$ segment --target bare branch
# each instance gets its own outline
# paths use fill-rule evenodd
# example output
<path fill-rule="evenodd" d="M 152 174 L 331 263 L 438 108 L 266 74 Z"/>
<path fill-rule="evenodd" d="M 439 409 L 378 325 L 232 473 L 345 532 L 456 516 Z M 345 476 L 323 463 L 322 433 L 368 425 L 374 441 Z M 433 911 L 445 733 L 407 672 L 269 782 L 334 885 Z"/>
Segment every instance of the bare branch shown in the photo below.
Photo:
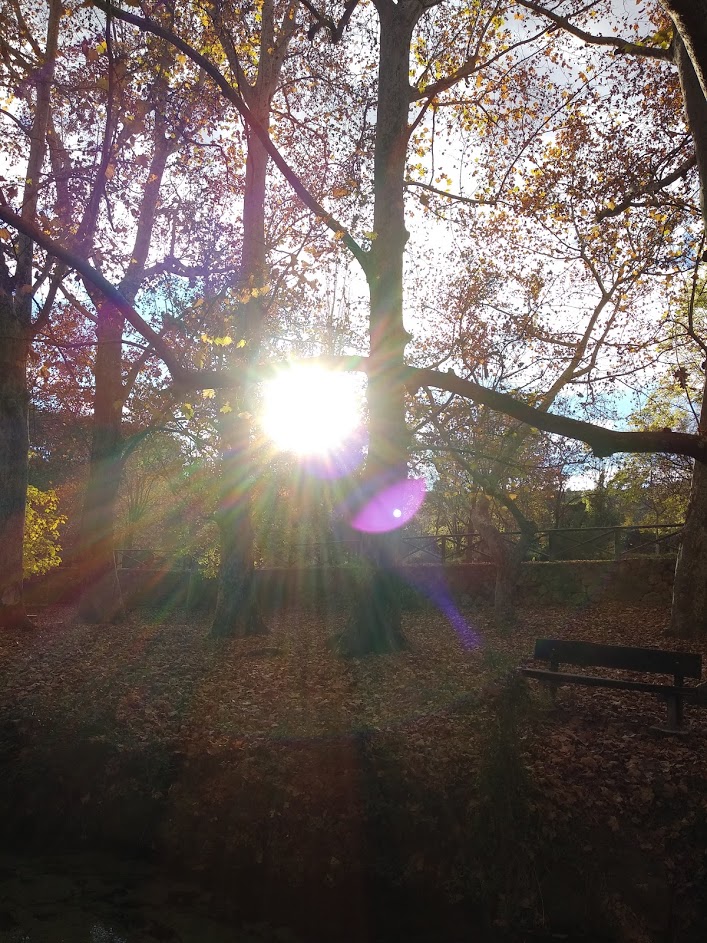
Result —
<path fill-rule="evenodd" d="M 404 187 L 416 187 L 432 193 L 438 196 L 444 197 L 454 202 L 458 202 L 470 205 L 495 205 L 496 199 L 478 199 L 448 192 L 435 187 L 429 184 L 420 181 L 404 180 Z"/>
<path fill-rule="evenodd" d="M 314 18 L 315 22 L 307 32 L 308 39 L 313 40 L 319 30 L 325 28 L 329 33 L 332 42 L 337 44 L 341 40 L 343 33 L 351 18 L 360 0 L 345 0 L 343 17 L 337 21 L 323 13 L 309 0 L 300 0 L 301 4 L 307 9 Z"/>
<path fill-rule="evenodd" d="M 597 36 L 574 25 L 568 17 L 562 16 L 531 0 L 515 0 L 518 4 L 538 15 L 546 18 L 565 31 L 591 45 L 601 45 L 614 48 L 617 52 L 672 62 L 673 58 L 671 49 L 662 47 L 650 46 L 632 42 L 616 36 Z"/>

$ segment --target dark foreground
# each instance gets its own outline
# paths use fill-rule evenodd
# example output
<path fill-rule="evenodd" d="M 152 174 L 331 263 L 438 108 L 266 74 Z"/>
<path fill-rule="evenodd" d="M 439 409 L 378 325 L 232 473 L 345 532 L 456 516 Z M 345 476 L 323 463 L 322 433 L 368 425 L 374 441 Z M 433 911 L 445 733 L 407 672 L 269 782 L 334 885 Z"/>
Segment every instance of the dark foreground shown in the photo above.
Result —
<path fill-rule="evenodd" d="M 566 689 L 554 709 L 534 684 L 507 683 L 508 671 L 528 656 L 538 634 L 644 646 L 680 647 L 662 635 L 666 612 L 610 609 L 526 611 L 512 637 L 498 636 L 484 610 L 463 610 L 468 629 L 460 634 L 434 609 L 406 615 L 407 653 L 343 662 L 327 646 L 347 614 L 289 610 L 273 617 L 270 637 L 224 643 L 209 640 L 206 624 L 180 613 L 151 613 L 117 627 L 75 625 L 68 610 L 44 610 L 34 633 L 0 635 L 0 829 L 0 941 L 11 943 L 150 943 L 154 941 L 410 941 L 578 940 L 695 941 L 707 939 L 707 711 L 688 707 L 689 735 L 665 738 L 650 728 L 665 721 L 665 707 L 653 697 L 619 691 Z"/>

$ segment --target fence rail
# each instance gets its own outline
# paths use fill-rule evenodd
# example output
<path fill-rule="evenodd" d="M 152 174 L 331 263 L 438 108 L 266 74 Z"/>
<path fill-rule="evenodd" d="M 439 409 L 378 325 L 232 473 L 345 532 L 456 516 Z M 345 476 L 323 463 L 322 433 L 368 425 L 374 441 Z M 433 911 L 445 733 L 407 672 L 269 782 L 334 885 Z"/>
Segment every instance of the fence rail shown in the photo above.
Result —
<path fill-rule="evenodd" d="M 672 524 L 535 530 L 525 553 L 525 560 L 544 561 L 583 559 L 620 559 L 636 556 L 670 554 L 677 553 L 683 524 Z M 437 563 L 458 562 L 481 562 L 489 559 L 479 534 L 471 533 L 403 538 L 411 547 L 405 557 L 421 556 L 435 557 Z M 522 535 L 518 532 L 507 532 L 502 535 L 510 543 L 517 543 Z M 413 562 L 424 562 L 420 559 Z"/>
<path fill-rule="evenodd" d="M 526 550 L 525 560 L 536 561 L 587 560 L 592 559 L 617 560 L 639 556 L 677 553 L 683 523 L 650 525 L 535 530 Z M 478 533 L 468 533 L 401 536 L 403 565 L 440 565 L 457 563 L 488 562 L 490 558 Z M 268 566 L 297 566 L 342 565 L 354 562 L 364 554 L 365 540 L 364 535 L 338 540 L 296 542 L 268 554 Z M 168 551 L 133 549 L 116 551 L 116 563 L 119 568 L 149 569 L 153 568 L 192 569 L 197 566 L 187 558 L 178 559 Z M 519 532 L 504 532 L 503 537 L 511 543 L 517 542 L 521 536 Z"/>

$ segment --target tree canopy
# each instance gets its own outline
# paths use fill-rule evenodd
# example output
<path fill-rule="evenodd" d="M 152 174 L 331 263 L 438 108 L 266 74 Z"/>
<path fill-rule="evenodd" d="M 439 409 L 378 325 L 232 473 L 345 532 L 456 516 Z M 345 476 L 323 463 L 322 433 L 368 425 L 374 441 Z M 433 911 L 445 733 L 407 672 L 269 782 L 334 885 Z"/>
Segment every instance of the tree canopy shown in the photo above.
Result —
<path fill-rule="evenodd" d="M 85 609 L 104 618 L 110 587 L 117 493 L 131 447 L 126 421 L 139 425 L 209 420 L 219 435 L 222 551 L 232 581 L 253 553 L 248 535 L 226 551 L 226 533 L 248 533 L 258 461 L 257 385 L 289 357 L 313 354 L 329 367 L 366 373 L 368 443 L 358 502 L 408 479 L 416 447 L 473 446 L 478 426 L 492 424 L 488 411 L 507 417 L 490 463 L 467 470 L 488 493 L 508 495 L 508 469 L 533 443 L 528 428 L 586 443 L 598 457 L 621 452 L 706 458 L 696 390 L 693 425 L 643 423 L 632 430 L 605 423 L 613 404 L 668 370 L 679 373 L 706 353 L 695 305 L 704 240 L 701 195 L 705 173 L 703 15 L 668 1 L 617 13 L 612 4 L 463 3 L 353 2 L 328 10 L 308 2 L 213 3 L 60 5 L 51 0 L 44 11 L 18 4 L 4 14 L 1 74 L 7 130 L 0 210 L 2 322 L 15 341 L 14 372 L 0 398 L 20 405 L 6 414 L 1 462 L 9 483 L 2 519 L 19 522 L 26 492 L 22 432 L 26 366 L 38 357 L 34 391 L 93 413 L 92 457 L 83 515 L 83 557 L 93 565 L 97 592 Z M 364 611 L 348 642 L 352 650 L 372 645 L 370 626 L 391 625 L 394 646 L 399 622 L 394 603 L 381 585 L 378 609 Z M 346 271 L 346 328 L 336 336 L 326 294 Z M 395 564 L 395 541 L 390 535 L 370 539 L 369 552 L 381 571 Z M 219 604 L 221 627 L 239 620 L 248 590 Z M 3 605 L 21 608 L 17 577 L 6 576 Z M 693 499 L 688 520 L 705 525 Z M 260 623 L 253 611 L 242 630 Z"/>

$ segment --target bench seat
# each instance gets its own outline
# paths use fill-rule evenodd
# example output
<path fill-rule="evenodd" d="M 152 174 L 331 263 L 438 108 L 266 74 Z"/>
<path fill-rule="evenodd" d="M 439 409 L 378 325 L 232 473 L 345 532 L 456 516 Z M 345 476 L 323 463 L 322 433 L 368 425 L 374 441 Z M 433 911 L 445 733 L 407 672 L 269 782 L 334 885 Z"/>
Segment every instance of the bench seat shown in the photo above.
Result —
<path fill-rule="evenodd" d="M 552 686 L 554 696 L 556 688 L 563 684 L 630 690 L 655 694 L 666 700 L 668 711 L 668 732 L 682 731 L 684 701 L 705 702 L 704 685 L 684 687 L 685 678 L 701 679 L 703 658 L 697 654 L 639 647 L 605 645 L 573 640 L 537 639 L 535 645 L 534 658 L 550 664 L 550 668 L 520 667 L 519 673 Z M 599 675 L 571 673 L 559 670 L 562 664 L 586 668 L 606 668 L 644 674 L 673 675 L 673 684 Z"/>

